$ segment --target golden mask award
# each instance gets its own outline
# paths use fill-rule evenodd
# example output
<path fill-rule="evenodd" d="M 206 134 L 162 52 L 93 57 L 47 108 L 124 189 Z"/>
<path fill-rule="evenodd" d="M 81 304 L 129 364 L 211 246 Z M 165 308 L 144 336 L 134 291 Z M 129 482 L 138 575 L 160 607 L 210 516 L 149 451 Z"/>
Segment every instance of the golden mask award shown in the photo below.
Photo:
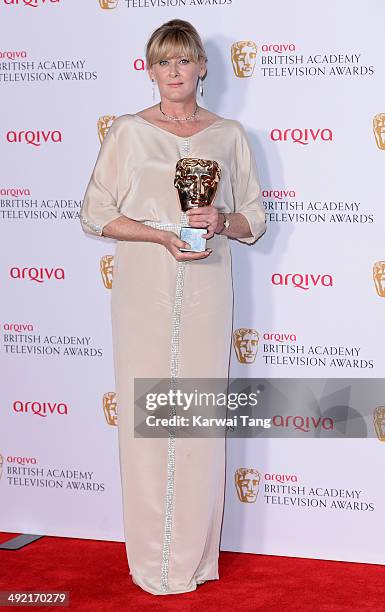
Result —
<path fill-rule="evenodd" d="M 212 205 L 216 195 L 217 189 L 221 174 L 220 168 L 218 164 L 215 160 L 209 160 L 193 158 L 182 158 L 177 162 L 174 182 L 174 186 L 178 191 L 180 205 L 183 212 L 193 208 Z M 186 252 L 203 252 L 206 248 L 206 239 L 201 236 L 206 233 L 208 229 L 192 228 L 188 226 L 182 226 L 180 234 L 180 239 L 190 244 L 190 248 L 181 248 L 180 250 Z"/>

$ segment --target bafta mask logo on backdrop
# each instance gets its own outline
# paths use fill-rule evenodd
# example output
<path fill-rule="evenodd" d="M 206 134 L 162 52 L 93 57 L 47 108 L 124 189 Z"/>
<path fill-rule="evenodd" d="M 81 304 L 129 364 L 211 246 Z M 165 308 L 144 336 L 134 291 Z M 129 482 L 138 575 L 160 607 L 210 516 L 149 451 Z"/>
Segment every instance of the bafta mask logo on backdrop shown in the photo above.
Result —
<path fill-rule="evenodd" d="M 0 452 L 0 481 L 2 477 L 3 468 L 4 458 Z"/>
<path fill-rule="evenodd" d="M 373 268 L 373 277 L 375 286 L 377 293 L 380 297 L 385 297 L 385 261 L 379 261 L 374 263 Z"/>
<path fill-rule="evenodd" d="M 381 113 L 376 115 L 373 119 L 373 130 L 375 137 L 376 143 L 379 149 L 385 150 L 385 113 Z"/>
<path fill-rule="evenodd" d="M 259 485 L 261 478 L 261 474 L 255 468 L 238 468 L 235 472 L 235 485 L 239 501 L 246 503 L 255 503 L 259 490 Z"/>
<path fill-rule="evenodd" d="M 116 392 L 108 392 L 103 395 L 103 409 L 106 420 L 109 426 L 117 426 L 117 411 Z"/>
<path fill-rule="evenodd" d="M 99 118 L 97 123 L 98 135 L 100 143 L 101 145 L 116 117 L 115 115 L 106 115 Z"/>
<path fill-rule="evenodd" d="M 99 4 L 102 9 L 107 9 L 107 10 L 111 9 L 115 9 L 117 7 L 118 3 L 119 0 L 99 0 Z"/>
<path fill-rule="evenodd" d="M 247 78 L 253 76 L 256 62 L 257 50 L 256 42 L 248 40 L 249 41 L 239 41 L 232 44 L 231 51 L 231 59 L 234 72 L 236 77 L 243 78 Z"/>
<path fill-rule="evenodd" d="M 375 431 L 377 436 L 379 440 L 385 442 L 385 406 L 378 406 L 374 411 L 373 415 Z"/>
<path fill-rule="evenodd" d="M 249 328 L 239 328 L 233 332 L 233 342 L 238 361 L 245 364 L 254 363 L 258 348 L 259 334 L 255 329 Z"/>
<path fill-rule="evenodd" d="M 100 272 L 102 277 L 103 283 L 106 289 L 112 289 L 113 276 L 114 256 L 112 255 L 104 255 L 100 260 Z"/>

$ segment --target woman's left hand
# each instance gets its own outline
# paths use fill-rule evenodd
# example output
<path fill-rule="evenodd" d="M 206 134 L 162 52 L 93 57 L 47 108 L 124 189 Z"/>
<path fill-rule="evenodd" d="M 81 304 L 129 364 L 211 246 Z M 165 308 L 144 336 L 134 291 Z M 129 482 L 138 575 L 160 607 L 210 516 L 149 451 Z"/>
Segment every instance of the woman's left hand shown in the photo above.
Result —
<path fill-rule="evenodd" d="M 212 205 L 208 205 L 210 206 L 205 206 L 189 209 L 186 214 L 187 214 L 189 221 L 189 225 L 194 228 L 207 228 L 207 233 L 202 235 L 202 237 L 208 239 L 213 236 L 218 225 L 219 219 L 219 213 L 217 208 Z"/>

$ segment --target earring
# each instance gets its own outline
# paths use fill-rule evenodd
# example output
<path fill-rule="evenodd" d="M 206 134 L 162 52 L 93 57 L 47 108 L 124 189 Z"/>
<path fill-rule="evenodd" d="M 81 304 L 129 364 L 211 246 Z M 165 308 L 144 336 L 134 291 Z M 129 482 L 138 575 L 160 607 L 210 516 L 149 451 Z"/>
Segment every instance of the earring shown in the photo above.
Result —
<path fill-rule="evenodd" d="M 200 95 L 202 98 L 204 93 L 203 84 L 203 80 L 204 79 L 200 78 L 200 85 L 199 89 Z"/>
<path fill-rule="evenodd" d="M 155 82 L 153 78 L 152 80 L 152 98 L 154 102 L 155 100 Z"/>

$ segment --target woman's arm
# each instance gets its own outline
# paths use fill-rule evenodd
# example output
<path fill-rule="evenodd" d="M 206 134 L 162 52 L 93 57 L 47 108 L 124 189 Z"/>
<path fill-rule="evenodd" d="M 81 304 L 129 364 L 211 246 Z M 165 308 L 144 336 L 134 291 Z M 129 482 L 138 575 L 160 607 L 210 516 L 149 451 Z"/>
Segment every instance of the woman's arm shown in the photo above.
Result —
<path fill-rule="evenodd" d="M 130 241 L 151 242 L 159 244 L 165 247 L 177 261 L 181 261 L 206 258 L 212 250 L 208 249 L 201 253 L 181 253 L 180 248 L 188 248 L 189 245 L 172 232 L 151 227 L 130 218 L 120 213 L 118 205 L 118 186 L 119 182 L 118 151 L 115 133 L 120 120 L 118 118 L 112 125 L 103 142 L 90 180 L 84 198 L 80 216 L 80 221 L 83 229 L 86 233 L 122 241 Z"/>
<path fill-rule="evenodd" d="M 264 207 L 261 202 L 261 191 L 257 173 L 255 160 L 243 126 L 239 124 L 239 132 L 237 140 L 236 152 L 234 158 L 234 188 L 235 214 L 230 214 L 230 224 L 229 231 L 231 231 L 231 223 L 232 217 L 239 216 L 243 216 L 248 227 L 247 234 L 235 236 L 239 241 L 248 244 L 253 244 L 266 230 L 266 224 Z M 245 229 L 244 221 L 235 220 L 234 232 L 241 228 L 238 224 L 240 222 Z"/>
<path fill-rule="evenodd" d="M 101 235 L 105 237 L 123 241 L 135 241 L 152 242 L 160 244 L 164 241 L 164 237 L 165 231 L 151 227 L 122 215 L 118 218 L 110 222 L 104 226 Z"/>
<path fill-rule="evenodd" d="M 205 251 L 197 253 L 193 252 L 181 252 L 179 248 L 188 248 L 189 246 L 187 242 L 181 240 L 176 234 L 171 231 L 154 228 L 148 226 L 124 216 L 122 216 L 117 219 L 110 222 L 103 229 L 101 235 L 118 240 L 129 241 L 136 241 L 157 243 L 165 247 L 177 261 L 186 261 L 206 258 L 212 251 L 212 249 L 206 249 Z"/>
<path fill-rule="evenodd" d="M 202 236 L 208 239 L 215 234 L 221 234 L 248 244 L 253 244 L 266 230 L 265 212 L 260 200 L 260 187 L 257 174 L 255 161 L 243 127 L 238 122 L 238 131 L 234 154 L 234 165 L 232 171 L 232 183 L 235 213 L 225 213 L 230 223 L 228 228 L 224 228 L 224 214 L 219 212 L 217 208 L 213 205 L 194 208 L 187 212 L 192 227 L 207 227 L 207 233 Z"/>
<path fill-rule="evenodd" d="M 225 216 L 222 212 L 219 215 L 218 224 L 215 233 L 219 233 L 235 239 L 246 238 L 252 237 L 249 223 L 244 215 L 240 213 L 225 214 L 230 223 L 229 229 L 224 227 L 224 222 Z"/>
<path fill-rule="evenodd" d="M 191 227 L 205 227 L 208 223 L 207 233 L 202 236 L 209 240 L 215 233 L 225 235 L 230 238 L 241 239 L 246 239 L 253 236 L 250 229 L 250 224 L 244 214 L 236 213 L 226 214 L 230 223 L 229 229 L 224 228 L 224 214 L 219 212 L 214 205 L 189 210 L 187 213 Z"/>

